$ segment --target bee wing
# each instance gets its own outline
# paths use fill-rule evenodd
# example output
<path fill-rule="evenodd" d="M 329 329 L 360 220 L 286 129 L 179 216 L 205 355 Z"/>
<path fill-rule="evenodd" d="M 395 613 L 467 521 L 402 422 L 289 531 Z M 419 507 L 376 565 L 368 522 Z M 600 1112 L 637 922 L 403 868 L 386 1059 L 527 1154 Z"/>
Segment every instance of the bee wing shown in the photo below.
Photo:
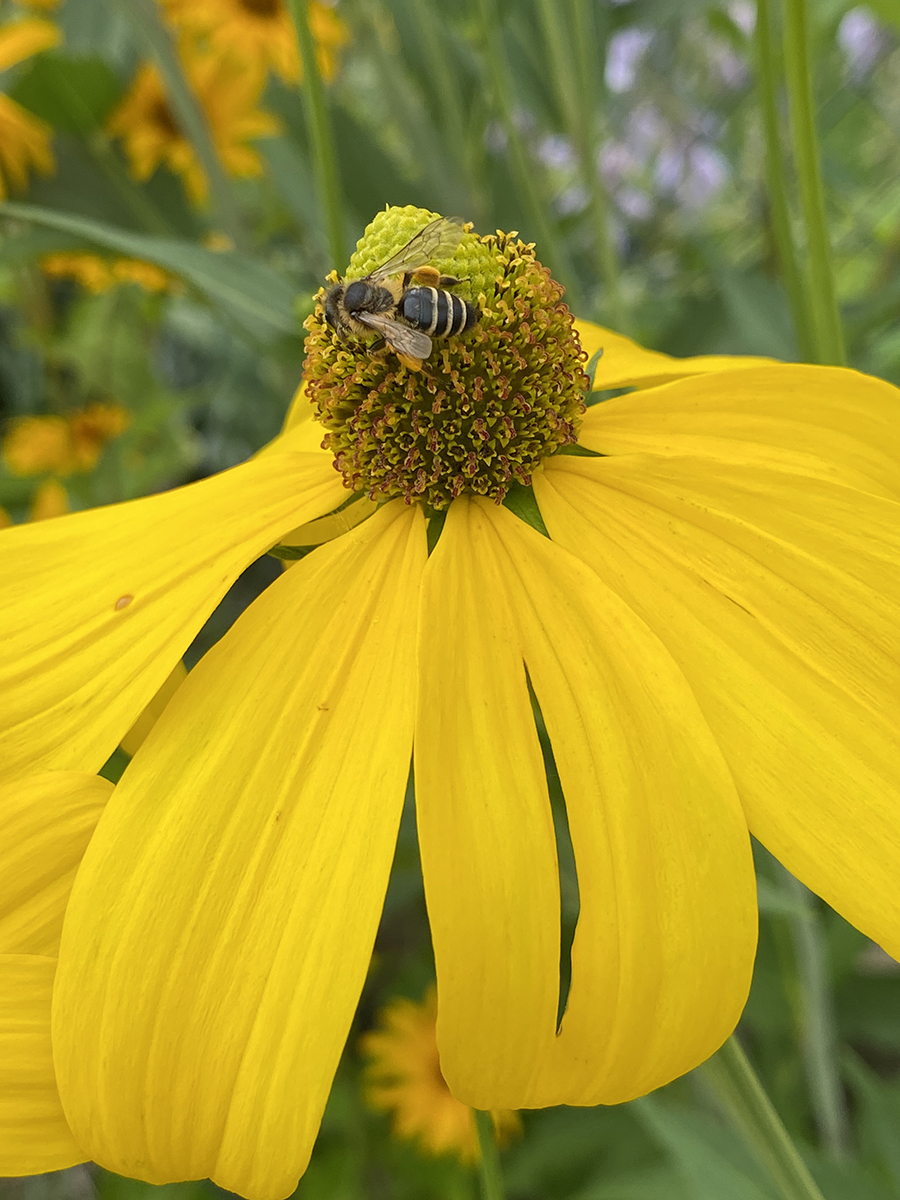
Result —
<path fill-rule="evenodd" d="M 464 223 L 457 217 L 442 217 L 433 221 L 421 230 L 399 251 L 369 275 L 367 279 L 375 282 L 393 275 L 398 275 L 429 263 L 433 259 L 444 257 L 452 253 L 457 247 L 464 233 Z"/>
<path fill-rule="evenodd" d="M 372 313 L 361 311 L 353 314 L 355 319 L 381 334 L 394 350 L 416 359 L 425 359 L 430 356 L 433 346 L 432 339 L 420 331 L 399 323 L 382 313 Z"/>

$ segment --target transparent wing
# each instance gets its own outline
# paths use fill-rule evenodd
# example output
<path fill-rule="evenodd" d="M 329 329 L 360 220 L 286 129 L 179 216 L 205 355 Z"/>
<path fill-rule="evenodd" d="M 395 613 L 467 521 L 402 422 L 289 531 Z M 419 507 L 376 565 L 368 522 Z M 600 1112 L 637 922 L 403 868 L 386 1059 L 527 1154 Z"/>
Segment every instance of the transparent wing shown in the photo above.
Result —
<path fill-rule="evenodd" d="M 464 232 L 464 223 L 457 217 L 441 217 L 430 223 L 417 233 L 405 246 L 365 278 L 374 282 L 387 277 L 400 274 L 428 264 L 434 259 L 444 257 L 450 254 L 457 248 Z"/>
<path fill-rule="evenodd" d="M 433 346 L 432 339 L 420 331 L 399 323 L 382 313 L 372 313 L 361 311 L 354 314 L 354 319 L 380 333 L 391 346 L 396 351 L 418 359 L 424 359 L 430 356 Z"/>

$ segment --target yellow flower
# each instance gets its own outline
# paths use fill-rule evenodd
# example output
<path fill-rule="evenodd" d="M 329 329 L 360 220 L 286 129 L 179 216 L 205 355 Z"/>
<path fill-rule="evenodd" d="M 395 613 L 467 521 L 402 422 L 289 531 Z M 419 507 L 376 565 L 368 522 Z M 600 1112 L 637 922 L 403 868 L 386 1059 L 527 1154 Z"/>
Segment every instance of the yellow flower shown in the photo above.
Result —
<path fill-rule="evenodd" d="M 164 0 L 169 17 L 178 28 L 195 35 L 208 37 L 213 48 L 232 57 L 253 72 L 263 73 L 270 67 L 288 83 L 301 80 L 301 65 L 291 17 L 284 0 Z M 309 0 L 307 11 L 312 35 L 316 45 L 318 67 L 323 77 L 329 81 L 335 75 L 337 52 L 349 39 L 347 27 L 331 6 L 316 0 Z"/>
<path fill-rule="evenodd" d="M 442 1075 L 436 1038 L 437 1002 L 436 989 L 430 988 L 421 1004 L 402 998 L 393 999 L 379 1014 L 380 1028 L 363 1036 L 360 1048 L 370 1060 L 366 1072 L 366 1097 L 374 1109 L 393 1113 L 393 1132 L 397 1137 L 417 1140 L 428 1153 L 435 1155 L 454 1153 L 466 1164 L 475 1164 L 480 1157 L 474 1111 L 454 1097 Z M 492 1115 L 496 1134 L 501 1141 L 522 1130 L 518 1113 L 507 1110 L 495 1110 Z"/>
<path fill-rule="evenodd" d="M 20 476 L 53 473 L 63 476 L 92 469 L 98 461 L 106 443 L 122 433 L 130 421 L 130 415 L 122 406 L 112 403 L 94 402 L 81 409 L 76 410 L 64 417 L 55 415 L 22 417 L 14 422 L 2 445 L 3 460 L 12 474 Z"/>
<path fill-rule="evenodd" d="M 26 188 L 29 168 L 45 174 L 51 174 L 55 166 L 49 143 L 53 132 L 47 123 L 31 114 L 6 95 L 0 94 L 0 201 L 7 196 L 6 178 L 15 188 Z M 58 44 L 61 37 L 58 27 L 50 22 L 37 18 L 25 18 L 0 28 L 0 73 L 33 55 Z"/>
<path fill-rule="evenodd" d="M 387 347 L 336 341 L 317 307 L 308 342 L 307 382 L 341 470 L 301 394 L 283 436 L 249 462 L 183 489 L 0 532 L 5 637 L 0 642 L 0 759 L 10 780 L 46 770 L 96 772 L 164 681 L 217 602 L 249 562 L 279 542 L 314 548 L 275 580 L 188 675 L 126 770 L 86 851 L 69 900 L 53 997 L 53 1062 L 39 1060 L 47 1088 L 55 1081 L 76 1149 L 113 1171 L 155 1182 L 206 1177 L 252 1200 L 282 1200 L 304 1170 L 369 963 L 413 756 L 422 866 L 436 962 L 440 1069 L 457 1099 L 479 1109 L 618 1103 L 651 1090 L 703 1061 L 733 1029 L 747 996 L 755 949 L 756 909 L 748 828 L 804 882 L 891 954 L 900 954 L 897 703 L 900 612 L 900 392 L 857 371 L 724 358 L 674 360 L 591 325 L 576 325 L 586 355 L 602 348 L 594 386 L 638 389 L 581 410 L 583 361 L 557 287 L 520 242 L 467 234 L 457 252 L 434 264 L 478 288 L 481 321 L 465 336 L 437 342 L 422 371 L 410 373 Z M 531 694 L 537 699 L 565 798 L 581 906 L 560 1028 L 560 917 L 556 841 Z M 430 214 L 389 209 L 363 239 L 351 269 L 399 248 Z M 34 1123 L 14 1143 L 17 1169 L 48 1169 L 45 1149 L 26 1165 L 40 1129 Z M 342 475 L 390 499 L 353 500 Z M 42 830 L 53 815 L 27 807 Z"/>
<path fill-rule="evenodd" d="M 108 291 L 121 283 L 135 283 L 148 292 L 163 292 L 172 289 L 173 279 L 162 268 L 142 260 L 122 258 L 107 259 L 85 252 L 47 254 L 41 261 L 41 268 L 46 275 L 57 278 L 73 278 L 88 291 L 98 294 Z"/>
<path fill-rule="evenodd" d="M 261 175 L 264 167 L 256 150 L 248 144 L 251 140 L 276 134 L 280 128 L 276 119 L 256 106 L 262 82 L 259 77 L 223 55 L 202 52 L 185 43 L 182 50 L 187 75 L 208 120 L 216 149 L 224 169 L 233 176 L 243 178 Z M 152 64 L 145 63 L 139 70 L 130 90 L 110 119 L 109 132 L 122 138 L 134 178 L 146 181 L 162 163 L 182 177 L 191 200 L 198 205 L 206 200 L 208 182 L 191 143 L 184 135 L 170 107 L 158 72 Z"/>

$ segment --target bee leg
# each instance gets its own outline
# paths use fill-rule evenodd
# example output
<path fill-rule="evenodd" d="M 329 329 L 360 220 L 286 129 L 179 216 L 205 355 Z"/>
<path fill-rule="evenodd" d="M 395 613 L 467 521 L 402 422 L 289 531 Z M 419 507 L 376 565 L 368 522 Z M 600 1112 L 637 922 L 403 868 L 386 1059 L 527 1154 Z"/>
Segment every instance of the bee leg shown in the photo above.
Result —
<path fill-rule="evenodd" d="M 397 351 L 397 356 L 401 363 L 409 370 L 414 372 L 418 372 L 422 370 L 423 360 L 409 356 L 401 352 Z"/>

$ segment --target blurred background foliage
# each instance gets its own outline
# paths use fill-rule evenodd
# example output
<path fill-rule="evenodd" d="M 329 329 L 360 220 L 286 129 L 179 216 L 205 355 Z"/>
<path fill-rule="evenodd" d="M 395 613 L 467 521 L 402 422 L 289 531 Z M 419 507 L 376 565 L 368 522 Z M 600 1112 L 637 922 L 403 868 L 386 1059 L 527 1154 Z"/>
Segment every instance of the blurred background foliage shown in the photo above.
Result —
<path fill-rule="evenodd" d="M 673 354 L 734 353 L 801 358 L 778 261 L 767 193 L 754 52 L 754 3 L 687 0 L 346 0 L 310 0 L 306 14 L 336 142 L 340 211 L 324 211 L 317 186 L 310 93 L 283 0 L 0 0 L 0 523 L 39 519 L 172 487 L 242 461 L 276 433 L 302 368 L 301 322 L 327 271 L 342 268 L 365 224 L 386 204 L 414 204 L 473 220 L 480 231 L 519 229 L 566 287 L 572 309 Z M 900 1198 L 900 966 L 794 883 L 760 850 L 761 951 L 741 1036 L 771 1096 L 828 1200 Z M 477 1196 L 470 1113 L 454 1103 L 439 1077 L 427 998 L 433 975 L 412 813 L 408 804 L 376 955 L 311 1166 L 297 1191 L 302 1200 L 420 1200 Z M 835 272 L 851 366 L 900 382 L 900 0 L 816 0 L 810 11 L 816 106 Z M 722 1113 L 698 1072 L 652 1096 L 616 1109 L 530 1111 L 503 1150 L 508 1192 L 516 1200 L 774 1200 L 779 1190 Z M 87 1167 L 35 1179 L 0 1181 L 3 1200 L 150 1200 L 210 1200 L 208 1182 L 155 1188 Z M 280 568 L 270 557 L 253 565 L 220 606 L 186 657 L 189 667 Z M 563 890 L 571 909 L 578 889 L 564 860 Z"/>

